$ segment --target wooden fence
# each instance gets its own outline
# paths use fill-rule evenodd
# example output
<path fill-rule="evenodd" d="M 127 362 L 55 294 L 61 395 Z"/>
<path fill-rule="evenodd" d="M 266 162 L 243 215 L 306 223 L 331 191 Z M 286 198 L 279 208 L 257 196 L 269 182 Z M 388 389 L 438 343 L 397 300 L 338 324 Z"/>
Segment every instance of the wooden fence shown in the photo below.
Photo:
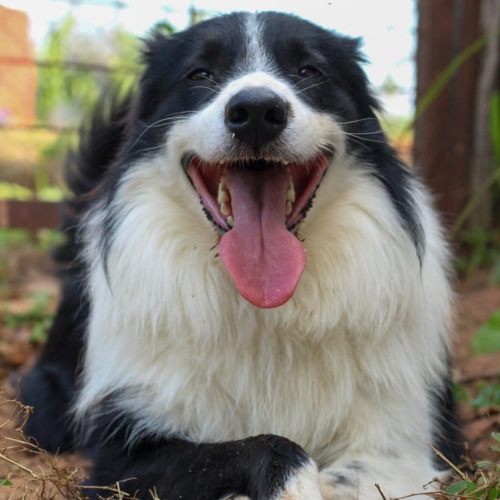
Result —
<path fill-rule="evenodd" d="M 60 217 L 59 213 L 60 203 L 37 201 L 29 201 L 0 200 L 0 228 L 24 228 L 34 230 L 44 228 L 58 228 Z"/>

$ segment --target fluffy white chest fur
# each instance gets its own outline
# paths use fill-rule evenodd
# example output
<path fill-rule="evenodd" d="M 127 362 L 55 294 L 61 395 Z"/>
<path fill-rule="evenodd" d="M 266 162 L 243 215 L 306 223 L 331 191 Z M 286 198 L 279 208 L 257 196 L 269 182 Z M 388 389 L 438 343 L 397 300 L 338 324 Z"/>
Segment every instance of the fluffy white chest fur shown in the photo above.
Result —
<path fill-rule="evenodd" d="M 117 411 L 132 412 L 138 420 L 135 432 L 177 433 L 198 441 L 224 441 L 262 433 L 280 434 L 300 444 L 320 465 L 333 461 L 341 454 L 358 452 L 372 447 L 390 454 L 403 441 L 422 448 L 432 437 L 430 387 L 445 368 L 450 290 L 443 270 L 446 257 L 438 227 L 422 193 L 417 191 L 418 208 L 425 223 L 425 258 L 421 268 L 413 244 L 401 226 L 383 188 L 364 170 L 335 160 L 328 171 L 314 205 L 299 233 L 309 257 L 306 269 L 294 297 L 279 309 L 261 310 L 241 298 L 217 256 L 216 235 L 210 223 L 199 216 L 198 200 L 186 195 L 190 187 L 182 173 L 162 177 L 163 161 L 156 157 L 135 170 L 123 181 L 114 210 L 122 211 L 120 227 L 109 258 L 107 279 L 98 250 L 90 245 L 88 257 L 92 267 L 90 290 L 93 301 L 89 330 L 84 385 L 77 409 L 83 414 L 115 390 L 126 392 Z M 95 211 L 88 235 L 99 230 L 103 211 Z M 176 184 L 179 197 L 166 196 L 172 189 Z"/>

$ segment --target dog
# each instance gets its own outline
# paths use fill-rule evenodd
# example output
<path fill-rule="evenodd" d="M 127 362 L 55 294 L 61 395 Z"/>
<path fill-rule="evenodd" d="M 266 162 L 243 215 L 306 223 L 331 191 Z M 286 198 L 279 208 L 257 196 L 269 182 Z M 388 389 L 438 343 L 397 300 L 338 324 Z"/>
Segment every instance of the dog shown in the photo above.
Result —
<path fill-rule="evenodd" d="M 68 183 L 74 194 L 64 207 L 63 227 L 68 238 L 55 257 L 62 264 L 63 294 L 51 331 L 40 358 L 21 383 L 22 400 L 36 408 L 26 430 L 48 449 L 63 451 L 80 445 L 94 458 L 89 483 L 101 486 L 123 481 L 120 489 L 145 500 L 154 489 L 160 499 L 213 500 L 241 497 L 262 500 L 379 499 L 378 485 L 387 498 L 419 492 L 445 468 L 426 443 L 431 443 L 452 461 L 459 461 L 462 451 L 449 371 L 451 314 L 450 255 L 427 190 L 391 148 L 378 120 L 380 108 L 361 65 L 360 41 L 321 28 L 290 14 L 268 12 L 230 14 L 202 22 L 174 36 L 152 35 L 143 54 L 145 69 L 136 92 L 124 99 L 103 100 L 68 164 Z M 92 499 L 106 491 L 88 490 Z"/>

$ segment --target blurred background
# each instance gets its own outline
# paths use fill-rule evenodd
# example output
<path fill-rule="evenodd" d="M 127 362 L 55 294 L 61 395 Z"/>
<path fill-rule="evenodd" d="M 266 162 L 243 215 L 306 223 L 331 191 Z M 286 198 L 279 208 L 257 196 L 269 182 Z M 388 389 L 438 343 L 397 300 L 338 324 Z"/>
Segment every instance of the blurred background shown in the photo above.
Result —
<path fill-rule="evenodd" d="M 381 118 L 385 130 L 405 161 L 416 168 L 433 193 L 454 252 L 458 294 L 454 362 L 455 389 L 473 458 L 498 460 L 500 454 L 491 448 L 491 431 L 500 430 L 500 0 L 343 0 L 291 2 L 272 0 L 253 0 L 251 10 L 277 10 L 295 13 L 329 29 L 363 39 L 368 62 L 364 67 L 386 109 Z M 216 0 L 0 0 L 0 380 L 9 391 L 20 371 L 31 362 L 45 336 L 57 298 L 57 282 L 51 272 L 49 250 L 63 238 L 57 231 L 59 203 L 66 194 L 61 174 L 67 149 L 77 144 L 77 131 L 100 92 L 111 84 L 133 88 L 141 72 L 139 56 L 143 40 L 154 26 L 169 34 L 221 13 L 248 9 L 248 2 Z M 0 499 L 2 471 L 0 459 Z"/>

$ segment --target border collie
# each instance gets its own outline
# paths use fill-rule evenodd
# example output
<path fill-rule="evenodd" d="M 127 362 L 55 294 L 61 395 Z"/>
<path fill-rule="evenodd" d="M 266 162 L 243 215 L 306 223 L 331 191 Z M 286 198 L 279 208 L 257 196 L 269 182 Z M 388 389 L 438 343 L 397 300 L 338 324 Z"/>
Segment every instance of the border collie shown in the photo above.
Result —
<path fill-rule="evenodd" d="M 76 196 L 66 204 L 64 227 L 69 238 L 57 258 L 66 265 L 62 300 L 45 350 L 21 386 L 23 400 L 36 408 L 27 431 L 50 449 L 69 449 L 78 443 L 91 452 L 94 464 L 89 484 L 107 485 L 130 478 L 120 488 L 145 500 L 154 488 L 161 500 L 214 500 L 242 496 L 257 500 L 379 499 L 378 483 L 387 498 L 419 492 L 441 469 L 427 443 L 431 442 L 453 461 L 460 457 L 459 432 L 454 414 L 448 362 L 451 293 L 448 275 L 450 256 L 427 192 L 389 146 L 376 114 L 380 109 L 360 64 L 359 41 L 336 34 L 290 15 L 270 12 L 254 14 L 236 13 L 203 22 L 179 34 L 151 36 L 144 56 L 145 70 L 136 93 L 124 101 L 100 106 L 69 165 L 69 184 Z"/>

